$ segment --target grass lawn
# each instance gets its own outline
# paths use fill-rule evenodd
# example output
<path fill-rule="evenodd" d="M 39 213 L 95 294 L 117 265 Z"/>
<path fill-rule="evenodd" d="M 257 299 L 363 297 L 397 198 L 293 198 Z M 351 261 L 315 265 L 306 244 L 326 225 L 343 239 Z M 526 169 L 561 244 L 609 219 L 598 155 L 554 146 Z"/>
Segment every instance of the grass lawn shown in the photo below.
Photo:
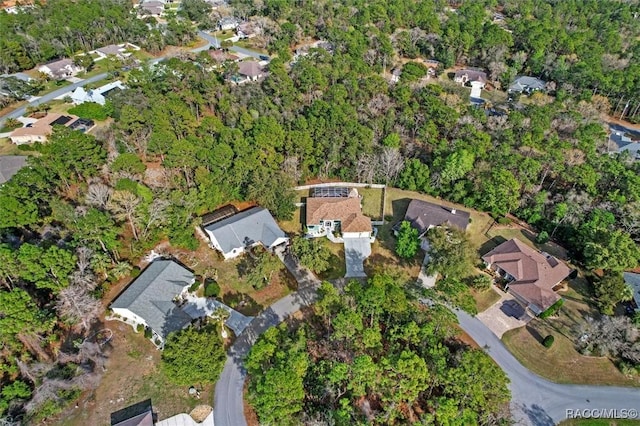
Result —
<path fill-rule="evenodd" d="M 475 299 L 478 312 L 482 312 L 484 311 L 497 302 L 500 298 L 500 295 L 493 287 L 484 291 L 480 291 L 472 289 L 470 291 L 474 299 Z"/>
<path fill-rule="evenodd" d="M 377 221 L 383 220 L 382 213 L 383 189 L 371 188 L 357 188 L 359 194 L 362 195 L 362 208 L 363 214 L 371 218 L 372 220 Z"/>
<path fill-rule="evenodd" d="M 327 270 L 317 275 L 323 280 L 330 280 L 342 278 L 346 275 L 346 269 L 344 249 L 344 244 L 334 243 L 323 237 L 319 239 L 321 243 L 327 247 L 331 252 L 331 257 L 329 260 L 330 268 Z"/>
<path fill-rule="evenodd" d="M 572 341 L 551 327 L 547 321 L 534 319 L 525 327 L 509 331 L 503 335 L 502 340 L 511 353 L 527 368 L 543 377 L 558 383 L 629 386 L 640 386 L 640 380 L 629 378 L 623 375 L 608 358 L 600 357 L 584 357 L 576 351 Z M 554 335 L 555 342 L 552 347 L 548 349 L 543 346 L 541 342 L 548 335 Z"/>
<path fill-rule="evenodd" d="M 17 148 L 18 146 L 12 143 L 9 138 L 0 138 L 0 156 L 15 155 L 33 155 L 36 151 L 23 151 Z"/>
<path fill-rule="evenodd" d="M 106 370 L 97 388 L 83 394 L 78 402 L 79 409 L 74 409 L 73 405 L 55 421 L 48 423 L 63 426 L 108 425 L 110 421 L 110 413 L 150 397 L 159 420 L 181 413 L 188 413 L 198 404 L 211 404 L 212 399 L 213 385 L 207 385 L 202 387 L 198 384 L 193 384 L 201 390 L 201 399 L 196 399 L 188 395 L 188 387 L 171 385 L 159 367 L 161 353 L 141 334 L 135 333 L 129 325 L 116 321 L 108 321 L 105 325 L 113 331 L 114 336 L 109 345 Z"/>
<path fill-rule="evenodd" d="M 572 419 L 570 420 L 566 420 L 560 423 L 559 422 L 559 426 L 640 426 L 640 420 L 600 419 Z"/>

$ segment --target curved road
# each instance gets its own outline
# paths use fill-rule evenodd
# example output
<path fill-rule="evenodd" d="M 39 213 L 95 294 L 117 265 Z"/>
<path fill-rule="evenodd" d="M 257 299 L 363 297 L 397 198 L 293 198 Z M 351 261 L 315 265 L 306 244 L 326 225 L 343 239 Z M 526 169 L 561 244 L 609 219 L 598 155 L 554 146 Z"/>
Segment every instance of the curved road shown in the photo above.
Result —
<path fill-rule="evenodd" d="M 569 414 L 568 410 L 617 410 L 618 416 L 624 415 L 624 410 L 640 409 L 640 389 L 619 387 L 576 385 L 564 385 L 551 382 L 533 373 L 521 365 L 496 336 L 479 320 L 460 310 L 455 310 L 461 328 L 477 342 L 505 372 L 510 380 L 512 414 L 517 425 L 552 426 L 567 418 Z M 287 296 L 275 303 L 260 315 L 254 319 L 231 347 L 222 373 L 216 385 L 214 403 L 214 418 L 216 426 L 243 426 L 247 424 L 244 416 L 243 397 L 243 390 L 246 373 L 242 365 L 243 359 L 259 335 L 271 326 L 275 326 L 302 307 L 310 305 L 316 300 L 316 291 L 320 282 L 313 274 L 298 265 L 291 257 L 286 257 L 285 264 L 299 282 L 299 290 Z M 610 411 L 602 417 L 613 415 Z"/>

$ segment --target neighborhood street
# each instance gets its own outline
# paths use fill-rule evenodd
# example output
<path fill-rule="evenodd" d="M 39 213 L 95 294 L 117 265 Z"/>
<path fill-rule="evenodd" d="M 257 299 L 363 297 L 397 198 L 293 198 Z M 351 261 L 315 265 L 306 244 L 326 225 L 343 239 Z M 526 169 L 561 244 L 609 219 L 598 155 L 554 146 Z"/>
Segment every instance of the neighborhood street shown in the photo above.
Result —
<path fill-rule="evenodd" d="M 474 339 L 509 376 L 512 396 L 511 406 L 515 425 L 552 426 L 567 418 L 567 410 L 607 410 L 616 409 L 620 414 L 622 410 L 639 409 L 640 389 L 604 386 L 566 385 L 553 383 L 533 373 L 520 364 L 495 335 L 478 319 L 460 310 L 455 311 L 462 329 Z M 216 426 L 243 426 L 247 424 L 244 416 L 243 401 L 243 390 L 246 373 L 242 365 L 243 360 L 258 336 L 270 327 L 276 325 L 301 308 L 314 302 L 320 281 L 310 272 L 301 266 L 288 255 L 283 261 L 299 283 L 299 290 L 281 299 L 255 318 L 230 348 L 225 366 L 215 387 L 214 416 Z"/>
<path fill-rule="evenodd" d="M 73 91 L 77 88 L 103 80 L 107 78 L 110 73 L 102 73 L 66 86 L 46 94 L 0 117 L 0 128 L 6 119 L 11 118 L 17 118 L 25 114 L 28 106 L 36 106 L 53 100 Z M 205 39 L 208 43 L 200 47 L 190 50 L 195 53 L 207 50 L 212 46 L 219 48 L 219 41 L 214 37 L 200 30 L 198 34 L 201 38 Z M 261 53 L 237 46 L 231 46 L 230 50 L 259 59 Z M 147 62 L 150 64 L 157 63 L 167 58 L 168 56 L 158 57 Z"/>

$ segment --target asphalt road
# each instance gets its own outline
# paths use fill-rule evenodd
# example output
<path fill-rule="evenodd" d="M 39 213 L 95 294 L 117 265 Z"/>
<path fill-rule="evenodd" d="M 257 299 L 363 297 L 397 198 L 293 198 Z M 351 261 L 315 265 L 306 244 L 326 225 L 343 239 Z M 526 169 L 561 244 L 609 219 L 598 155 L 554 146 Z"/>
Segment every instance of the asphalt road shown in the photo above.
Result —
<path fill-rule="evenodd" d="M 229 349 L 223 370 L 216 384 L 214 402 L 214 422 L 216 426 L 243 426 L 247 424 L 244 416 L 243 399 L 243 390 L 246 374 L 243 364 L 243 360 L 258 337 L 269 328 L 277 325 L 290 315 L 315 302 L 320 281 L 309 271 L 301 266 L 288 255 L 284 260 L 285 265 L 298 281 L 298 291 L 290 294 L 276 302 L 254 319 Z"/>

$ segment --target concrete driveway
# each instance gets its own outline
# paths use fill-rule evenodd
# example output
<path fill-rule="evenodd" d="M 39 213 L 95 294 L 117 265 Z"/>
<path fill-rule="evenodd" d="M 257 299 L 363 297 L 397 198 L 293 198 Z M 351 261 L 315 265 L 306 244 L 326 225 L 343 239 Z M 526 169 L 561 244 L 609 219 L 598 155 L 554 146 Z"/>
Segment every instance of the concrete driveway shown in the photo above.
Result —
<path fill-rule="evenodd" d="M 477 318 L 485 325 L 499 338 L 507 331 L 524 326 L 529 322 L 532 318 L 522 306 L 509 294 L 507 293 L 502 295 L 500 300 L 483 312 L 478 314 Z"/>
<path fill-rule="evenodd" d="M 344 238 L 345 261 L 346 265 L 346 272 L 345 277 L 366 277 L 363 264 L 365 259 L 371 254 L 371 246 L 369 238 Z"/>

